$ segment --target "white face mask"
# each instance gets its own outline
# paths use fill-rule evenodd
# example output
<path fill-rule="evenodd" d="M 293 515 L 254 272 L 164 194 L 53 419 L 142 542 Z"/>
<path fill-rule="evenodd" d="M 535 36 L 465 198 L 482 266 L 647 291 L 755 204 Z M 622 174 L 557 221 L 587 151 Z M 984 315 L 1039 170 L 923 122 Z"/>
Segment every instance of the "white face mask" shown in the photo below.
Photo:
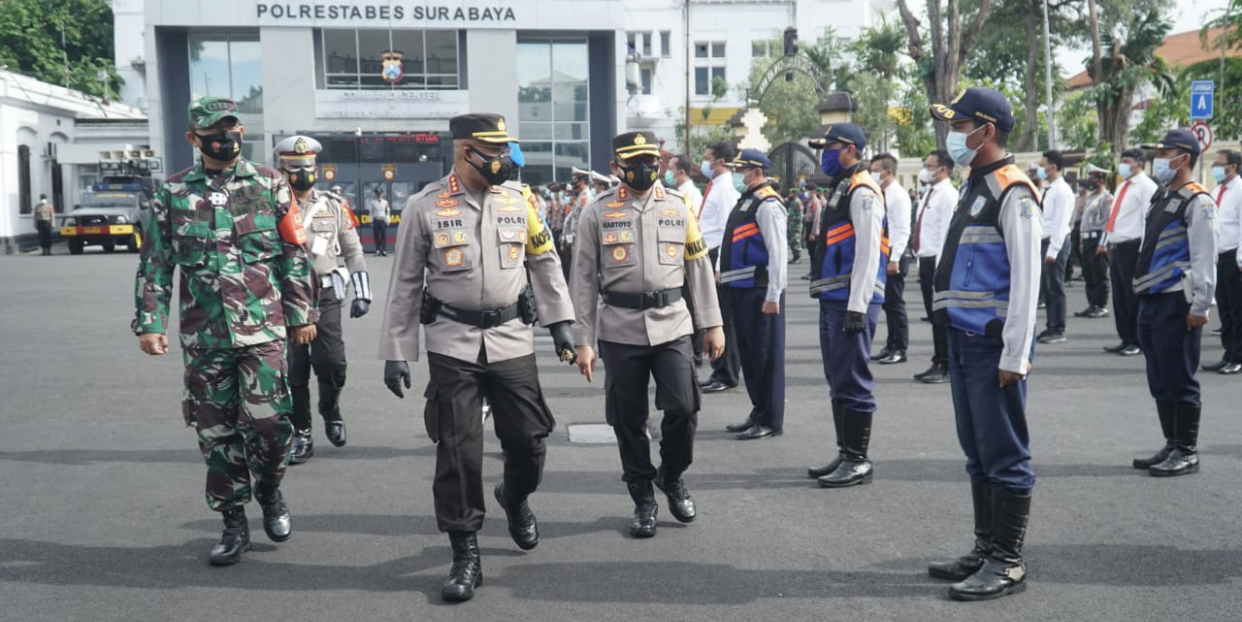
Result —
<path fill-rule="evenodd" d="M 1153 172 L 1158 182 L 1163 185 L 1172 181 L 1176 174 L 1177 170 L 1172 168 L 1172 160 L 1179 159 L 1183 156 L 1178 156 L 1178 158 L 1156 158 L 1153 162 Z"/>
<path fill-rule="evenodd" d="M 1123 162 L 1119 163 L 1118 170 L 1119 175 L 1123 178 L 1129 178 L 1131 175 L 1131 168 L 1129 164 Z"/>
<path fill-rule="evenodd" d="M 924 167 L 919 171 L 918 176 L 918 180 L 923 184 L 932 184 L 934 175 L 931 170 Z"/>
<path fill-rule="evenodd" d="M 969 136 L 983 129 L 987 125 L 983 125 L 968 133 L 959 131 L 949 132 L 946 139 L 946 149 L 955 163 L 961 166 L 968 166 L 972 163 L 979 150 L 969 148 L 967 143 Z"/>

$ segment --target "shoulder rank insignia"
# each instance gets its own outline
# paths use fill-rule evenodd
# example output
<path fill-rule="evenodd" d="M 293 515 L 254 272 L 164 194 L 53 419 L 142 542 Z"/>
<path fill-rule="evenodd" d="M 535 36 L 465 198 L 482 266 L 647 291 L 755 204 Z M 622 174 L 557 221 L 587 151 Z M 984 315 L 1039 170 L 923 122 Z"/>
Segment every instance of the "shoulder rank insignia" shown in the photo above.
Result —
<path fill-rule="evenodd" d="M 461 185 L 456 173 L 452 173 L 449 178 L 449 191 L 453 194 L 459 193 L 461 190 Z"/>
<path fill-rule="evenodd" d="M 655 198 L 658 200 L 662 200 L 666 197 L 662 185 L 656 185 L 654 189 L 655 193 Z"/>

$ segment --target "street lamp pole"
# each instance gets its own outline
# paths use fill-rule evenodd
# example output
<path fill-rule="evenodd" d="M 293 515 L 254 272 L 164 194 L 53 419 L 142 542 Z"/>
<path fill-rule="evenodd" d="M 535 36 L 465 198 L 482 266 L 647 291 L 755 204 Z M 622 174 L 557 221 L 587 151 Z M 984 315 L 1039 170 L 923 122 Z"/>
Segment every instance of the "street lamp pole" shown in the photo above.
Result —
<path fill-rule="evenodd" d="M 1048 133 L 1048 141 L 1049 149 L 1055 149 L 1056 123 L 1053 96 L 1053 76 L 1052 65 L 1053 61 L 1051 50 L 1048 0 L 1043 0 L 1042 4 L 1043 14 L 1044 41 L 1045 53 L 1046 92 Z"/>

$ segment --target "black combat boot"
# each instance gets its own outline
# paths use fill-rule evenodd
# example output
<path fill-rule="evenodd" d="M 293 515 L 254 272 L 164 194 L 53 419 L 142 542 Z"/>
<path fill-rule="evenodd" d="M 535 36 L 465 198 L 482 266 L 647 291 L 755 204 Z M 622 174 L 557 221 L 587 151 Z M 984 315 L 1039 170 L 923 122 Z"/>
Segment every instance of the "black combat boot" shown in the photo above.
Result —
<path fill-rule="evenodd" d="M 1160 463 L 1150 467 L 1149 472 L 1154 477 L 1170 477 L 1190 474 L 1199 472 L 1199 458 L 1197 450 L 1197 441 L 1201 411 L 1201 407 L 1182 403 L 1172 404 L 1173 416 L 1173 433 L 1172 438 L 1173 448 L 1166 459 Z"/>
<path fill-rule="evenodd" d="M 857 412 L 842 408 L 843 413 L 841 461 L 837 468 L 833 471 L 817 480 L 821 487 L 836 488 L 870 483 L 872 478 L 872 464 L 867 456 L 873 413 Z"/>
<path fill-rule="evenodd" d="M 539 537 L 537 521 L 535 516 L 529 507 L 527 498 L 515 499 L 509 497 L 505 491 L 503 480 L 494 488 L 494 494 L 497 501 L 506 513 L 509 534 L 517 545 L 524 550 L 532 550 L 538 545 Z"/>
<path fill-rule="evenodd" d="M 262 508 L 264 532 L 273 542 L 283 542 L 289 539 L 292 529 L 292 523 L 290 514 L 278 485 L 259 483 L 256 488 L 256 498 Z"/>
<path fill-rule="evenodd" d="M 250 549 L 250 544 L 248 524 L 244 511 L 244 507 L 239 506 L 225 510 L 221 513 L 224 524 L 224 528 L 220 542 L 213 547 L 210 553 L 209 564 L 213 566 L 222 566 L 233 565 L 239 561 L 242 553 Z"/>
<path fill-rule="evenodd" d="M 293 437 L 290 453 L 290 464 L 295 465 L 302 464 L 308 461 L 314 454 L 313 441 L 310 429 L 304 430 L 296 430 Z"/>
<path fill-rule="evenodd" d="M 973 549 L 967 553 L 953 560 L 931 563 L 928 568 L 929 575 L 935 578 L 956 581 L 962 581 L 979 570 L 991 552 L 993 524 L 993 488 L 986 480 L 972 479 L 971 483 L 974 517 L 974 533 L 976 537 Z"/>
<path fill-rule="evenodd" d="M 836 470 L 840 464 L 841 460 L 842 439 L 843 433 L 843 407 L 833 402 L 832 407 L 835 435 L 836 433 L 836 442 L 838 449 L 838 455 L 830 462 L 821 466 L 813 466 L 807 469 L 808 477 L 815 478 L 823 477 Z"/>
<path fill-rule="evenodd" d="M 657 514 L 658 506 L 654 497 L 653 484 L 651 480 L 643 479 L 626 483 L 630 494 L 635 503 L 635 516 L 630 526 L 630 535 L 635 538 L 649 538 L 656 535 L 657 525 Z"/>
<path fill-rule="evenodd" d="M 318 383 L 319 393 L 319 399 L 318 410 L 324 420 L 325 434 L 330 443 L 337 447 L 346 446 L 347 439 L 345 426 L 339 410 L 339 399 L 342 388 L 322 381 Z"/>
<path fill-rule="evenodd" d="M 962 581 L 949 586 L 951 599 L 969 601 L 988 600 L 1023 591 L 1026 586 L 1026 570 L 1021 552 L 1029 518 L 1031 495 L 1016 495 L 999 486 L 993 489 L 993 532 L 992 549 L 979 571 Z"/>
<path fill-rule="evenodd" d="M 689 523 L 694 521 L 697 515 L 695 503 L 685 486 L 683 479 L 679 476 L 675 478 L 669 477 L 663 465 L 658 469 L 654 485 L 665 494 L 668 501 L 668 509 L 675 519 L 682 523 Z"/>
<path fill-rule="evenodd" d="M 475 532 L 449 532 L 453 554 L 453 561 L 448 578 L 442 586 L 442 598 L 447 601 L 462 602 L 470 600 L 474 595 L 475 589 L 481 586 L 483 581 L 480 553 Z"/>
<path fill-rule="evenodd" d="M 1173 442 L 1174 435 L 1173 422 L 1175 404 L 1163 402 L 1156 402 L 1159 421 L 1166 441 L 1165 446 L 1149 458 L 1137 458 L 1133 460 L 1132 464 L 1135 469 L 1146 470 L 1167 460 L 1174 447 Z"/>

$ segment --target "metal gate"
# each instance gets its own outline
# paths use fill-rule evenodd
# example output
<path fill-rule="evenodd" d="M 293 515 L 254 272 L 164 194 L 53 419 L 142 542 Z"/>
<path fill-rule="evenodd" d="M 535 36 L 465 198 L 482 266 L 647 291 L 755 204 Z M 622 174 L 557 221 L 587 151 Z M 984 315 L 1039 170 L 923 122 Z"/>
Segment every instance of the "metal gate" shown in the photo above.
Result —
<path fill-rule="evenodd" d="M 769 154 L 772 165 L 770 172 L 771 176 L 780 180 L 783 190 L 797 185 L 798 181 L 820 172 L 819 163 L 814 154 L 808 147 L 803 144 L 795 142 L 786 142 L 773 149 Z"/>

